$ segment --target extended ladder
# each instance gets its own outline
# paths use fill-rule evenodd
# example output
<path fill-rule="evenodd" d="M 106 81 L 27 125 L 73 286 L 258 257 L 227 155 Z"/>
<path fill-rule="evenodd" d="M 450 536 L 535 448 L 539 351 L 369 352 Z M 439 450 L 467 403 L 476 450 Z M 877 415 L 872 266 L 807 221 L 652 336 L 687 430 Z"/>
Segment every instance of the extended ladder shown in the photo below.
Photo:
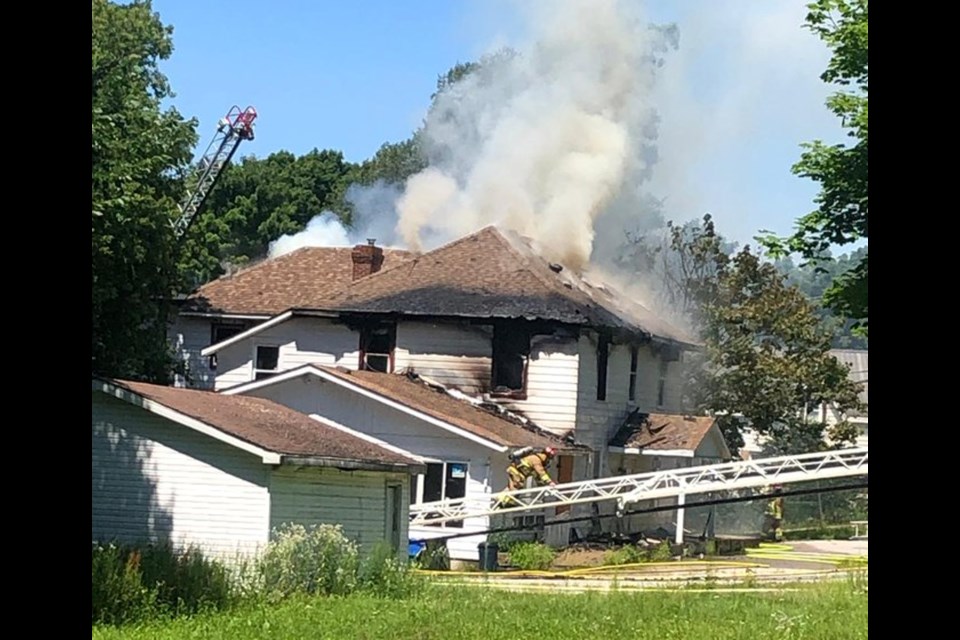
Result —
<path fill-rule="evenodd" d="M 410 526 L 430 525 L 498 514 L 525 512 L 542 508 L 616 501 L 618 513 L 622 513 L 627 504 L 654 499 L 677 497 L 681 502 L 685 495 L 756 488 L 770 485 L 868 475 L 868 448 L 847 449 L 682 468 L 561 484 L 551 487 L 543 487 L 412 505 Z M 510 500 L 507 505 L 498 507 L 498 502 L 507 496 Z"/>
<path fill-rule="evenodd" d="M 236 105 L 219 121 L 217 133 L 202 157 L 188 186 L 186 197 L 181 205 L 181 215 L 174 223 L 175 232 L 179 238 L 184 235 L 222 171 L 230 161 L 242 141 L 254 139 L 253 124 L 257 117 L 257 111 L 251 106 L 242 111 Z"/>

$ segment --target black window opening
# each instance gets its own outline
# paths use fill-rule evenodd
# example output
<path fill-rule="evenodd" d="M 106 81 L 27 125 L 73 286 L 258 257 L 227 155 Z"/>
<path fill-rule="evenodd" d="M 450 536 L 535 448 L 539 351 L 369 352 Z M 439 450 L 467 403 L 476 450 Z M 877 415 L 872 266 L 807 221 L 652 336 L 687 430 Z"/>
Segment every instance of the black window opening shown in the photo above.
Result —
<path fill-rule="evenodd" d="M 279 358 L 279 346 L 266 346 L 262 345 L 256 347 L 256 354 L 254 366 L 255 372 L 255 380 L 259 380 L 270 377 L 278 372 Z"/>
<path fill-rule="evenodd" d="M 393 369 L 393 356 L 396 344 L 396 325 L 378 325 L 371 327 L 366 327 L 361 330 L 360 341 L 360 368 L 364 370 L 377 371 L 385 373 L 391 373 Z"/>
<path fill-rule="evenodd" d="M 597 390 L 596 397 L 598 401 L 605 401 L 607 394 L 607 380 L 609 356 L 609 352 L 611 340 L 609 336 L 601 335 L 598 342 L 597 351 Z"/>
<path fill-rule="evenodd" d="M 530 352 L 530 346 L 531 334 L 529 329 L 521 325 L 496 325 L 493 332 L 492 365 L 492 389 L 495 394 L 506 394 L 510 395 L 523 394 L 526 388 L 526 381 L 527 365 Z"/>
<path fill-rule="evenodd" d="M 449 462 L 451 463 L 427 463 L 427 473 L 419 478 L 422 483 L 422 502 L 434 502 L 442 500 L 450 500 L 464 498 L 466 494 L 467 472 L 469 466 L 465 463 Z M 463 528 L 463 520 L 444 523 L 440 526 Z"/>
<path fill-rule="evenodd" d="M 660 360 L 657 398 L 657 407 L 663 407 L 665 403 L 666 382 L 668 369 L 668 363 L 664 360 Z"/>
<path fill-rule="evenodd" d="M 630 350 L 631 354 L 629 378 L 628 398 L 630 402 L 636 402 L 636 391 L 638 362 L 638 347 L 632 346 Z"/>
<path fill-rule="evenodd" d="M 248 328 L 245 323 L 215 323 L 211 325 L 211 346 L 219 343 L 235 336 L 242 332 Z M 209 357 L 209 365 L 210 369 L 217 369 L 217 354 L 214 354 Z"/>

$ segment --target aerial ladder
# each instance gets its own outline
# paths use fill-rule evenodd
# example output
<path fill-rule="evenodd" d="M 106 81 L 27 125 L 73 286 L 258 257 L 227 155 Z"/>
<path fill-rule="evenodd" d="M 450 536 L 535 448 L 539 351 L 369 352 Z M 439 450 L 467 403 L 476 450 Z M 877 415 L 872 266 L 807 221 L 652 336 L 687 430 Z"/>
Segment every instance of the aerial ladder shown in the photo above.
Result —
<path fill-rule="evenodd" d="M 257 117 L 257 112 L 252 105 L 243 110 L 234 105 L 227 114 L 218 121 L 217 133 L 209 145 L 188 182 L 186 195 L 180 206 L 180 215 L 174 222 L 174 230 L 178 238 L 182 237 L 187 231 L 223 170 L 231 160 L 242 140 L 254 140 L 254 122 Z"/>
<path fill-rule="evenodd" d="M 705 493 L 730 492 L 806 481 L 868 476 L 868 448 L 862 447 L 681 468 L 589 480 L 425 503 L 410 506 L 410 527 L 434 525 L 502 514 L 519 513 L 547 508 L 613 502 L 616 506 L 617 515 L 623 515 L 628 504 L 655 499 L 676 498 L 678 507 L 682 508 L 686 496 Z"/>

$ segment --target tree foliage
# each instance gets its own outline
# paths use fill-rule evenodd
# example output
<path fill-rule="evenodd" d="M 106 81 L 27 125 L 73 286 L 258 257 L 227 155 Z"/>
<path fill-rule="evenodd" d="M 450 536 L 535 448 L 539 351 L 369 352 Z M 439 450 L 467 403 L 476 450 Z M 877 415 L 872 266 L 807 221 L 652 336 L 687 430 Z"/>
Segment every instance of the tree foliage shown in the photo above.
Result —
<path fill-rule="evenodd" d="M 105 375 L 167 380 L 170 368 L 166 339 L 167 301 L 177 285 L 177 242 L 171 226 L 179 212 L 177 204 L 182 194 L 181 172 L 188 163 L 196 140 L 194 121 L 187 121 L 174 109 L 161 110 L 160 101 L 172 94 L 166 78 L 158 71 L 157 62 L 172 55 L 171 27 L 163 25 L 147 0 L 120 5 L 105 0 L 92 1 L 92 371 Z"/>
<path fill-rule="evenodd" d="M 815 307 L 797 287 L 788 284 L 785 275 L 774 265 L 746 247 L 736 251 L 717 232 L 709 214 L 700 225 L 668 225 L 668 236 L 660 243 L 647 248 L 640 270 L 657 281 L 662 303 L 670 305 L 686 319 L 704 343 L 704 349 L 688 362 L 687 403 L 693 408 L 714 414 L 732 450 L 743 447 L 743 430 L 748 426 L 758 434 L 772 436 L 774 445 L 793 452 L 821 447 L 826 425 L 808 421 L 803 409 L 812 411 L 823 403 L 833 403 L 841 412 L 861 408 L 856 385 L 848 379 L 848 368 L 829 354 L 832 336 L 822 323 Z M 850 442 L 856 436 L 851 426 L 843 422 L 827 435 L 836 443 Z"/>
<path fill-rule="evenodd" d="M 854 142 L 851 146 L 825 144 L 819 140 L 804 144 L 805 151 L 793 169 L 794 174 L 820 182 L 821 189 L 815 200 L 817 209 L 799 219 L 796 232 L 785 239 L 767 235 L 760 240 L 776 257 L 796 252 L 811 262 L 822 262 L 824 252 L 832 245 L 846 245 L 868 237 L 868 0 L 818 0 L 808 5 L 806 27 L 823 40 L 832 51 L 832 58 L 820 78 L 825 82 L 837 85 L 840 89 L 828 98 L 827 107 L 838 117 Z M 823 296 L 824 303 L 842 315 L 856 320 L 858 329 L 866 336 L 868 325 L 867 283 L 868 279 L 868 257 L 866 250 L 854 267 L 836 276 Z"/>

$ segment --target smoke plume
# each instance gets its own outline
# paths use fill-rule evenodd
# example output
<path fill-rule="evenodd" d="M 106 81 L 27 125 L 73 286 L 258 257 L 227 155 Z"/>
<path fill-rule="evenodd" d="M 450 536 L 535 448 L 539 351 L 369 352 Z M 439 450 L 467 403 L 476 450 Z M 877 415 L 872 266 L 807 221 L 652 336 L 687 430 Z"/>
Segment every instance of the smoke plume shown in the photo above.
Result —
<path fill-rule="evenodd" d="M 631 4 L 614 0 L 568 0 L 539 4 L 527 14 L 534 43 L 515 54 L 488 59 L 482 72 L 471 73 L 438 96 L 424 126 L 424 145 L 430 167 L 409 179 L 397 204 L 397 233 L 411 250 L 427 249 L 426 239 L 448 240 L 495 223 L 533 238 L 553 258 L 576 270 L 586 265 L 594 251 L 598 218 L 637 217 L 646 204 L 638 187 L 647 180 L 656 156 L 651 142 L 656 138 L 657 116 L 650 99 L 659 55 L 678 44 L 676 31 L 652 28 Z"/>

